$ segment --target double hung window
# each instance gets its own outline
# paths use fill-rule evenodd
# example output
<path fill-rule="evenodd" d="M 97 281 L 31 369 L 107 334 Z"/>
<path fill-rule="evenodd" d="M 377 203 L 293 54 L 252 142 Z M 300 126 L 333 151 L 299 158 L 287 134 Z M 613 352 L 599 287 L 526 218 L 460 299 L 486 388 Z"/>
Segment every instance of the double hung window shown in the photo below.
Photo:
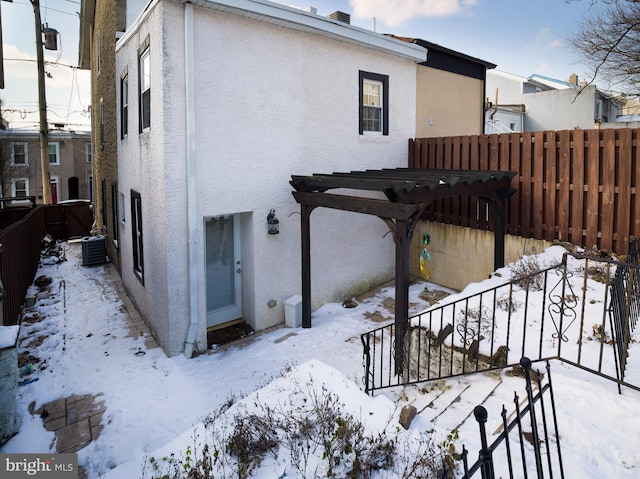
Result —
<path fill-rule="evenodd" d="M 11 166 L 28 166 L 28 143 L 13 143 L 11 147 Z"/>
<path fill-rule="evenodd" d="M 388 90 L 389 76 L 385 75 L 361 71 L 359 73 L 359 104 L 360 108 L 359 113 L 359 134 L 375 134 L 388 135 L 389 129 L 389 103 L 388 99 L 389 95 Z"/>
<path fill-rule="evenodd" d="M 139 57 L 139 131 L 141 132 L 150 127 L 150 98 L 151 92 L 150 59 L 150 50 L 148 44 L 142 50 Z"/>
<path fill-rule="evenodd" d="M 138 279 L 144 284 L 144 272 L 143 249 L 142 211 L 141 194 L 131 189 L 131 207 L 132 229 L 133 270 Z"/>

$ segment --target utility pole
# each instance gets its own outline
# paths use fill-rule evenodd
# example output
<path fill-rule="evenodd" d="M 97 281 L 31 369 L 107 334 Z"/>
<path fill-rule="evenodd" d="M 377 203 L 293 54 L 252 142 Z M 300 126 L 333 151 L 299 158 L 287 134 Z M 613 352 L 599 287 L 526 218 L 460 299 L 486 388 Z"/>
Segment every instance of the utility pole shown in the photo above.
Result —
<path fill-rule="evenodd" d="M 43 203 L 47 205 L 52 203 L 50 174 L 48 148 L 48 128 L 46 112 L 45 78 L 41 23 L 39 0 L 31 0 L 34 10 L 36 38 L 36 46 L 38 75 L 39 109 L 40 150 L 43 196 Z"/>

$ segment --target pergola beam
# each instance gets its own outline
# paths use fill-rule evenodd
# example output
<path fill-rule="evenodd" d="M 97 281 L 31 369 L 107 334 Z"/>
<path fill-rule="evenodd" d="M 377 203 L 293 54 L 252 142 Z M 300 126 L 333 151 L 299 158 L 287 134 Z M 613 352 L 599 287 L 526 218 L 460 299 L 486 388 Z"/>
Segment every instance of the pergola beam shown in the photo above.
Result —
<path fill-rule="evenodd" d="M 383 200 L 315 192 L 293 192 L 292 194 L 298 203 L 316 207 L 320 206 L 347 211 L 378 216 L 382 218 L 397 219 L 397 218 L 405 220 L 415 217 L 416 212 L 423 209 L 421 205 L 398 203 L 393 203 Z"/>

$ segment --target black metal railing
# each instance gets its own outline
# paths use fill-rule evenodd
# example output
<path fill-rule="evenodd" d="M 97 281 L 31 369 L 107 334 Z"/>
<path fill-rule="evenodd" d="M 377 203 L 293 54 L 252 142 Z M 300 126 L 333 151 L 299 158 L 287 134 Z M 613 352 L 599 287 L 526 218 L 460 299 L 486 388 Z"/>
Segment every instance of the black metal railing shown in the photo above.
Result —
<path fill-rule="evenodd" d="M 462 464 L 464 474 L 461 479 L 470 479 L 479 472 L 482 479 L 493 479 L 497 477 L 521 478 L 534 477 L 564 478 L 564 472 L 550 367 L 549 363 L 546 364 L 546 381 L 544 385 L 540 371 L 532 372 L 536 380 L 532 379 L 531 361 L 524 356 L 520 362 L 525 378 L 527 399 L 521 404 L 518 394 L 514 391 L 515 418 L 508 423 L 507 410 L 504 404 L 501 411 L 502 423 L 502 431 L 494 441 L 489 445 L 485 426 L 488 419 L 488 412 L 481 404 L 474 409 L 474 415 L 479 426 L 481 447 L 478 454 L 478 460 L 469 467 L 468 462 L 468 451 L 463 445 Z M 498 455 L 493 453 L 502 447 L 505 453 Z M 534 386 L 538 392 L 534 395 Z"/>
<path fill-rule="evenodd" d="M 528 357 L 534 362 L 556 358 L 626 386 L 640 390 L 639 386 L 625 381 L 620 360 L 628 361 L 624 347 L 629 337 L 627 330 L 636 324 L 639 310 L 640 293 L 638 265 L 589 254 L 565 253 L 560 263 L 528 274 L 521 274 L 510 281 L 462 298 L 453 299 L 410 318 L 402 326 L 406 331 L 400 355 L 395 344 L 396 323 L 386 325 L 362 335 L 365 392 L 371 393 L 375 390 L 515 366 L 521 357 Z M 625 290 L 624 298 L 614 303 L 625 307 L 614 313 L 608 297 L 621 288 Z M 616 272 L 621 269 L 628 269 L 628 277 L 617 290 L 614 286 Z M 621 318 L 619 322 L 607 321 L 612 315 Z"/>
<path fill-rule="evenodd" d="M 630 245 L 630 252 L 624 263 L 618 265 L 615 272 L 615 276 L 610 288 L 609 316 L 615 345 L 614 350 L 619 377 L 624 380 L 627 363 L 629 346 L 631 342 L 631 335 L 634 331 L 640 314 L 640 276 L 639 272 L 640 264 L 639 258 L 640 240 L 633 238 Z"/>

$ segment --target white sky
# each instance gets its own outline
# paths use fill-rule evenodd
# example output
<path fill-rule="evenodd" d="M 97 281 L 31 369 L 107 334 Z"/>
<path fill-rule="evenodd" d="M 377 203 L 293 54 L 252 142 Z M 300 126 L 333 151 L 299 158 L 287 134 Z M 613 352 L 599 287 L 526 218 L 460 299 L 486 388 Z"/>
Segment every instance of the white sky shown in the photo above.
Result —
<path fill-rule="evenodd" d="M 592 7 L 592 0 L 358 0 L 286 0 L 282 3 L 316 7 L 319 15 L 327 15 L 338 9 L 351 14 L 352 24 L 372 30 L 375 18 L 376 31 L 420 38 L 496 64 L 498 69 L 523 76 L 535 73 L 565 80 L 574 72 L 584 79 L 588 75 L 567 43 L 568 37 L 579 29 L 579 23 L 584 14 L 601 7 L 599 3 Z M 67 123 L 77 129 L 89 129 L 90 86 L 88 72 L 77 70 L 78 56 L 79 0 L 40 0 L 42 22 L 59 31 L 60 52 L 45 51 L 46 69 L 53 77 L 46 80 L 49 123 Z M 1 1 L 5 70 L 5 88 L 0 94 L 13 126 L 26 127 L 37 126 L 38 97 L 33 8 L 28 0 L 15 0 L 11 3 Z"/>

